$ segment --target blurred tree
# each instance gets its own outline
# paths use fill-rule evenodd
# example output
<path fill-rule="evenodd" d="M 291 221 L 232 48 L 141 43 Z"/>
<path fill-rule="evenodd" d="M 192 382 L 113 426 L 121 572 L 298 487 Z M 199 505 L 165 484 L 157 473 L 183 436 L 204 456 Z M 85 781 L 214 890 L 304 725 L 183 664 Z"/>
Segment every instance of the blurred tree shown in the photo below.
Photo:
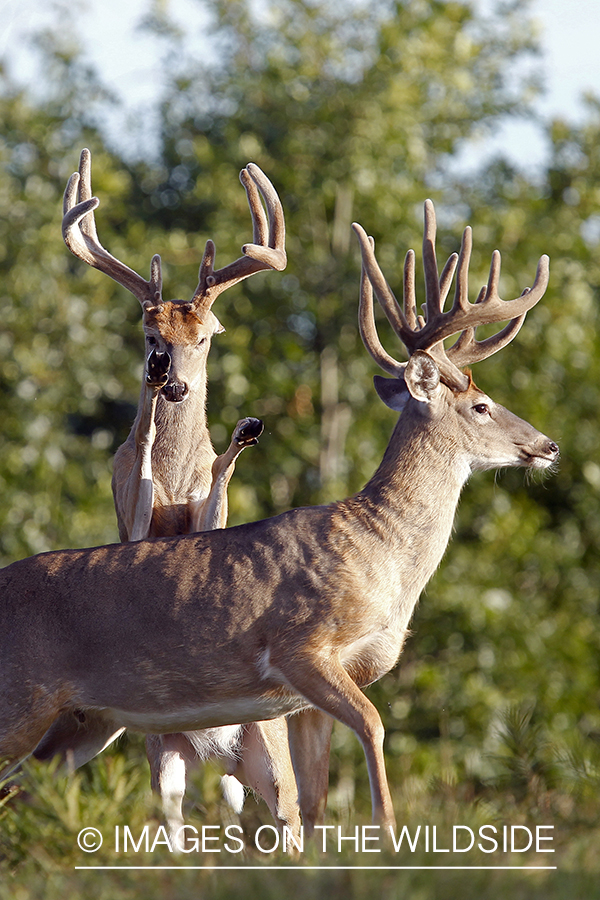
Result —
<path fill-rule="evenodd" d="M 2 325 L 0 331 L 0 407 L 3 427 L 0 436 L 0 482 L 3 502 L 0 511 L 0 560 L 4 563 L 29 554 L 62 546 L 83 546 L 117 539 L 110 487 L 111 453 L 128 432 L 141 364 L 138 347 L 129 346 L 137 311 L 132 305 L 114 301 L 115 289 L 72 258 L 61 240 L 62 194 L 69 174 L 76 168 L 79 148 L 88 143 L 94 151 L 97 168 L 95 186 L 109 208 L 102 224 L 106 241 L 137 264 L 135 236 L 126 235 L 128 175 L 106 150 L 88 112 L 104 95 L 90 74 L 68 50 L 51 44 L 46 47 L 51 77 L 44 101 L 36 103 L 2 77 L 0 95 L 3 130 L 0 139 L 0 193 L 3 211 L 0 221 L 0 268 L 2 280 Z M 119 246 L 118 228 L 127 249 Z M 144 268 L 150 261 L 144 251 Z"/>

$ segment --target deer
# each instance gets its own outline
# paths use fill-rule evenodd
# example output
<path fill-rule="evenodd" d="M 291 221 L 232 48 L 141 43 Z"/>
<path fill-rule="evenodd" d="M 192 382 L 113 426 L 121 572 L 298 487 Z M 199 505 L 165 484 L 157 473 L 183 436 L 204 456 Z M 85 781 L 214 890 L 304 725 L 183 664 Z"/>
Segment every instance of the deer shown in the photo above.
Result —
<path fill-rule="evenodd" d="M 0 571 L 2 622 L 0 629 L 0 757 L 18 761 L 32 752 L 51 723 L 65 711 L 90 710 L 114 727 L 159 734 L 288 716 L 288 741 L 295 772 L 304 770 L 311 734 L 300 711 L 314 708 L 353 730 L 365 752 L 374 824 L 393 829 L 395 821 L 383 750 L 385 731 L 380 714 L 363 691 L 397 665 L 420 594 L 438 566 L 448 544 L 461 492 L 471 473 L 508 467 L 550 471 L 560 458 L 557 443 L 491 399 L 464 369 L 502 349 L 517 335 L 527 313 L 544 294 L 549 278 L 549 257 L 541 256 L 532 288 L 510 301 L 499 298 L 500 253 L 493 252 L 488 281 L 473 304 L 468 297 L 468 270 L 472 244 L 471 228 L 465 228 L 459 254 L 453 253 L 439 275 L 435 249 L 436 225 L 433 203 L 426 201 L 423 249 L 426 300 L 422 316 L 416 311 L 415 252 L 408 251 L 404 268 L 402 305 L 397 301 L 376 260 L 373 239 L 355 222 L 362 260 L 359 300 L 359 330 L 366 349 L 386 375 L 373 378 L 379 398 L 399 415 L 380 465 L 362 490 L 339 502 L 290 510 L 274 517 L 221 530 L 78 550 L 54 551 L 16 562 Z M 402 363 L 386 352 L 376 330 L 373 293 L 409 356 Z M 509 323 L 487 339 L 475 339 L 478 325 Z M 456 273 L 452 307 L 444 309 Z M 155 598 L 157 593 L 171 595 L 169 605 Z M 444 341 L 458 333 L 458 339 L 446 350 Z"/>
<path fill-rule="evenodd" d="M 153 255 L 148 281 L 106 251 L 98 239 L 94 213 L 100 201 L 92 195 L 90 150 L 81 152 L 78 171 L 69 178 L 64 196 L 62 232 L 66 245 L 76 257 L 112 278 L 132 293 L 141 304 L 146 347 L 144 372 L 136 417 L 126 442 L 119 447 L 114 458 L 112 485 L 121 542 L 225 528 L 228 512 L 227 490 L 240 452 L 256 443 L 263 428 L 261 420 L 249 417 L 237 421 L 228 449 L 218 457 L 213 448 L 206 419 L 207 359 L 213 336 L 225 330 L 211 309 L 218 295 L 240 281 L 262 270 L 284 271 L 286 264 L 284 211 L 274 187 L 258 166 L 250 162 L 239 175 L 246 192 L 253 225 L 253 243 L 242 246 L 243 257 L 215 271 L 215 245 L 208 240 L 200 266 L 198 285 L 190 301 L 162 299 L 161 256 Z M 214 728 L 186 734 L 150 735 L 145 739 L 152 784 L 160 796 L 170 835 L 175 835 L 184 824 L 183 809 L 188 770 L 195 761 L 218 756 L 227 768 L 222 780 L 224 795 L 236 812 L 241 812 L 244 799 L 243 781 L 266 800 L 278 825 L 299 829 L 297 789 L 289 755 L 286 720 Z M 62 716 L 49 731 L 34 754 L 38 760 L 60 755 L 76 768 L 89 759 L 88 747 L 103 736 L 107 745 L 123 731 L 105 731 L 105 722 L 79 710 L 76 715 Z"/>

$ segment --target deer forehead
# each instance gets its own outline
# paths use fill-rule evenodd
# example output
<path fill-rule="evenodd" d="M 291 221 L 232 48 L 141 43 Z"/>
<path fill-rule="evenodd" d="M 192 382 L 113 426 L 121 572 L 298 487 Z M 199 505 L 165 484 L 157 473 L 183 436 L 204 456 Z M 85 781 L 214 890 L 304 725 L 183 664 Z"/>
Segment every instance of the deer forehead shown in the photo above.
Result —
<path fill-rule="evenodd" d="M 474 384 L 472 379 L 468 387 L 465 391 L 456 392 L 448 389 L 447 394 L 449 407 L 454 408 L 459 415 L 463 413 L 465 414 L 479 404 L 483 404 L 488 407 L 490 411 L 498 408 L 498 404 L 488 395 Z"/>
<path fill-rule="evenodd" d="M 463 401 L 469 404 L 480 402 L 493 402 L 490 397 L 475 384 L 470 371 L 467 371 L 466 374 L 469 380 L 467 388 L 462 391 L 450 388 L 451 393 L 457 401 Z"/>
<path fill-rule="evenodd" d="M 202 336 L 211 336 L 220 330 L 220 324 L 212 312 L 206 311 L 199 313 L 192 304 L 182 301 L 168 301 L 144 311 L 143 323 L 144 331 L 148 334 L 159 335 L 165 342 L 174 346 L 197 343 Z"/>

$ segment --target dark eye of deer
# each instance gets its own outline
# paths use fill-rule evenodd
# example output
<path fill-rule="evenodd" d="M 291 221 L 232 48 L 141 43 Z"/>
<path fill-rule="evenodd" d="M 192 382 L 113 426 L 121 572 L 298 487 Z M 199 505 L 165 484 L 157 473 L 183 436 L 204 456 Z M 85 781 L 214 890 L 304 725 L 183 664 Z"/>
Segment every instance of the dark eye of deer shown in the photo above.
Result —
<path fill-rule="evenodd" d="M 156 338 L 155 338 L 152 336 L 148 336 L 147 339 L 150 346 L 156 346 L 157 342 Z"/>
<path fill-rule="evenodd" d="M 489 413 L 489 409 L 487 405 L 482 403 L 474 406 L 474 410 L 479 414 L 487 414 Z"/>

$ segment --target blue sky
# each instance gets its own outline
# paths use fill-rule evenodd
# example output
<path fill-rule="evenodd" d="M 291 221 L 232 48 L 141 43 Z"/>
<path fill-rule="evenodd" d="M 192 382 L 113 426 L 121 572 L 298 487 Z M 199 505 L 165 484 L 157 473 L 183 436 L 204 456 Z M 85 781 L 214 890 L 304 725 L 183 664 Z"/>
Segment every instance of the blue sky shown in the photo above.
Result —
<path fill-rule="evenodd" d="M 548 94 L 537 103 L 540 112 L 575 120 L 581 117 L 580 97 L 585 90 L 593 90 L 600 96 L 600 0 L 531 0 L 531 12 L 539 26 L 544 54 L 541 64 Z M 157 90 L 158 82 L 155 66 L 156 43 L 136 28 L 149 0 L 87 0 L 77 18 L 77 30 L 106 82 L 124 99 L 129 109 L 139 109 L 149 105 Z M 0 54 L 7 55 L 13 72 L 24 81 L 31 77 L 31 60 L 22 36 L 48 19 L 52 9 L 52 0 L 0 0 L 0 12 L 3 25 L 0 35 Z M 492 140 L 487 139 L 470 150 L 466 160 L 476 163 L 494 150 L 501 149 L 523 168 L 532 169 L 543 160 L 545 145 L 534 125 L 515 123 L 510 124 Z M 183 26 L 194 32 L 201 26 L 201 10 L 196 0 L 170 0 L 169 8 Z"/>

